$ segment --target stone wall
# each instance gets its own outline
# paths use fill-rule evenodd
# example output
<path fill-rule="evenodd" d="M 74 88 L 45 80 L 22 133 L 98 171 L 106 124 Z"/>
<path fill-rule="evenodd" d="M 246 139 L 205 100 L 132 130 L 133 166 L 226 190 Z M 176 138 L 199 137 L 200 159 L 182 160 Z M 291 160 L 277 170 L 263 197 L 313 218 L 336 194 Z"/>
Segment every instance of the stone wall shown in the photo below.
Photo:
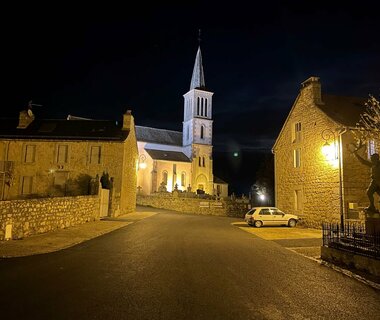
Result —
<path fill-rule="evenodd" d="M 243 218 L 245 213 L 248 211 L 248 202 L 238 202 L 225 199 L 221 200 L 216 200 L 196 198 L 192 198 L 177 196 L 170 193 L 155 193 L 151 195 L 137 195 L 137 204 L 140 205 L 177 211 L 180 212 L 204 215 L 226 216 Z"/>
<path fill-rule="evenodd" d="M 5 238 L 18 239 L 25 237 L 68 227 L 99 219 L 99 196 L 77 196 L 75 197 L 68 197 L 46 198 L 23 200 L 0 201 L 0 240 L 4 240 Z"/>

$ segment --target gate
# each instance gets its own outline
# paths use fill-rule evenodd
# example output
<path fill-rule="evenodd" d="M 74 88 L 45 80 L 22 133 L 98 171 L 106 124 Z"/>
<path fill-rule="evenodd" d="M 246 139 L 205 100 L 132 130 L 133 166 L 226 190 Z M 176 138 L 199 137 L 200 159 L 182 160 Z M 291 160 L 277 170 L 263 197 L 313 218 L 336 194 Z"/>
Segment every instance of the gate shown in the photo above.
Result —
<path fill-rule="evenodd" d="M 108 216 L 109 206 L 109 196 L 110 190 L 101 188 L 100 191 L 100 217 L 106 217 Z"/>

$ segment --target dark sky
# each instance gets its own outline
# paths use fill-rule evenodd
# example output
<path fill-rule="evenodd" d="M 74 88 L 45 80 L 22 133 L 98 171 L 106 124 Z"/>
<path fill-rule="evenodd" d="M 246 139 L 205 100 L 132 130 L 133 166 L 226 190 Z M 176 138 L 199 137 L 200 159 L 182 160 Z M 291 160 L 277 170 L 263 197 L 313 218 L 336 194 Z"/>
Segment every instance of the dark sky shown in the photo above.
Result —
<path fill-rule="evenodd" d="M 137 9 L 132 8 L 133 2 L 125 2 L 124 8 L 105 4 L 82 7 L 61 3 L 38 7 L 35 3 L 30 7 L 8 8 L 4 10 L 1 24 L 2 62 L 1 75 L 3 79 L 2 94 L 2 116 L 16 116 L 29 100 L 42 106 L 34 111 L 40 117 L 63 118 L 69 114 L 100 119 L 120 119 L 125 109 L 132 109 L 137 125 L 181 130 L 183 117 L 183 95 L 188 91 L 197 48 L 198 29 L 202 28 L 202 51 L 206 85 L 213 92 L 214 152 L 239 151 L 243 154 L 260 150 L 269 152 L 298 93 L 301 82 L 311 76 L 320 76 L 323 91 L 333 94 L 361 96 L 380 93 L 380 5 L 375 1 L 342 2 L 338 1 L 288 1 L 249 2 L 250 6 L 229 2 L 223 6 L 221 2 L 193 1 L 186 5 L 153 5 L 143 1 Z"/>

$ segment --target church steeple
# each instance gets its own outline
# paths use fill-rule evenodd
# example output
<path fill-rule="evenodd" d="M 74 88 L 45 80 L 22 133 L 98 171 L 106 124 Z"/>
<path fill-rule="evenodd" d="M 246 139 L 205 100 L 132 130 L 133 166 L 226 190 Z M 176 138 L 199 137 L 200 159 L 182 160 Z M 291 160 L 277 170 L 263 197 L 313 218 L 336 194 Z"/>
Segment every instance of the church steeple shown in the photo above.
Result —
<path fill-rule="evenodd" d="M 190 90 L 198 88 L 205 88 L 204 71 L 203 72 L 202 58 L 200 46 L 199 45 L 196 57 L 192 76 L 191 81 Z"/>

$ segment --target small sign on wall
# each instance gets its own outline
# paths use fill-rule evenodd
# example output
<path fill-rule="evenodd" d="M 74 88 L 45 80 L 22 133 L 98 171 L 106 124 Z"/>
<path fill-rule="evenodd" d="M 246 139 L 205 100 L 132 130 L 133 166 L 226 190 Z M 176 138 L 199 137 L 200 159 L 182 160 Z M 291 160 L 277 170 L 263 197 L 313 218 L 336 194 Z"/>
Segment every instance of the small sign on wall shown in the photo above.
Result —
<path fill-rule="evenodd" d="M 200 207 L 207 208 L 205 207 L 209 208 L 210 206 L 209 202 L 200 202 L 199 205 Z"/>

